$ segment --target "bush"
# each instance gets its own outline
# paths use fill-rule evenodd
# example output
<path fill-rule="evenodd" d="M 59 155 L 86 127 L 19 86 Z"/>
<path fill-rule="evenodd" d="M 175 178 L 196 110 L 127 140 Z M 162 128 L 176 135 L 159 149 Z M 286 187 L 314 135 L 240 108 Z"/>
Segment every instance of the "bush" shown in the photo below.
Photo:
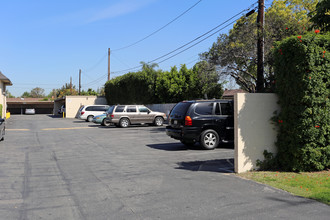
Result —
<path fill-rule="evenodd" d="M 277 43 L 273 50 L 276 90 L 281 108 L 281 111 L 277 118 L 279 129 L 277 144 L 278 152 L 276 159 L 281 168 L 285 170 L 296 171 L 309 171 L 322 170 L 330 168 L 330 61 L 330 34 L 325 35 L 311 34 L 300 36 L 294 36 Z"/>

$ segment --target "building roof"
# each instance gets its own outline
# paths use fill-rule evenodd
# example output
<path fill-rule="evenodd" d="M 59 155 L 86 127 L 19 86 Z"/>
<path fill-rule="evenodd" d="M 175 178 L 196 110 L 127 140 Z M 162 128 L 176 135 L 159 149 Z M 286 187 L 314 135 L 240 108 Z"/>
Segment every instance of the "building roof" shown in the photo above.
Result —
<path fill-rule="evenodd" d="M 8 104 L 16 104 L 14 103 L 19 104 L 17 103 L 24 104 L 41 104 L 45 103 L 43 104 L 53 103 L 53 101 L 45 101 L 41 100 L 44 98 L 8 98 L 6 99 Z"/>
<path fill-rule="evenodd" d="M 223 97 L 232 97 L 237 93 L 248 93 L 247 91 L 240 89 L 236 89 L 230 90 L 226 89 L 223 94 Z"/>
<path fill-rule="evenodd" d="M 0 73 L 0 81 L 3 81 L 5 85 L 12 85 L 12 83 L 6 76 L 1 73 L 1 70 Z"/>

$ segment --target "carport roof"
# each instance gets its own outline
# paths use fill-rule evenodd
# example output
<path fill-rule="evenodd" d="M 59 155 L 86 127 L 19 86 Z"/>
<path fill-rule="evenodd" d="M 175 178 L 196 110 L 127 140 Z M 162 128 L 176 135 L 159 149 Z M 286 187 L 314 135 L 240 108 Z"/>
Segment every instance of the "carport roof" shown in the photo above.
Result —
<path fill-rule="evenodd" d="M 0 80 L 4 82 L 5 85 L 12 85 L 12 83 L 5 75 L 4 76 L 0 70 Z"/>
<path fill-rule="evenodd" d="M 52 101 L 43 101 L 42 98 L 7 98 L 7 104 L 50 104 L 54 102 Z"/>

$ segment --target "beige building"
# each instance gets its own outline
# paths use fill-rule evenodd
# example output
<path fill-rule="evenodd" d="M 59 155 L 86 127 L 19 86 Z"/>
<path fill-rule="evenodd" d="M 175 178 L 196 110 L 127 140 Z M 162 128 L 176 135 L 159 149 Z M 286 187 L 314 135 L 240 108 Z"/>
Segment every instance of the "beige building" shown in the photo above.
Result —
<path fill-rule="evenodd" d="M 105 97 L 95 96 L 66 96 L 58 99 L 54 101 L 54 114 L 59 114 L 58 112 L 60 108 L 64 105 L 65 107 L 65 117 L 68 118 L 75 118 L 81 106 L 86 105 L 107 105 L 107 101 L 106 101 Z"/>
<path fill-rule="evenodd" d="M 6 101 L 6 86 L 11 86 L 12 84 L 12 82 L 4 75 L 0 72 L 0 104 L 2 107 L 2 112 L 1 110 L 0 115 L 3 119 L 5 117 L 7 108 Z"/>

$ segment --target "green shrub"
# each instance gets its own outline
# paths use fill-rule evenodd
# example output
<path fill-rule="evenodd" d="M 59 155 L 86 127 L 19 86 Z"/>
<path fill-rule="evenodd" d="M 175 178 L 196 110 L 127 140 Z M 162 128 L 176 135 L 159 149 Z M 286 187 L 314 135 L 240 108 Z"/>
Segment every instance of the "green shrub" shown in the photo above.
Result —
<path fill-rule="evenodd" d="M 278 94 L 281 111 L 277 117 L 279 129 L 277 144 L 278 152 L 276 158 L 281 168 L 285 170 L 298 171 L 309 171 L 322 170 L 330 168 L 330 61 L 330 34 L 325 35 L 311 34 L 300 36 L 294 36 L 277 43 L 273 50 L 274 61 L 276 93 Z"/>

